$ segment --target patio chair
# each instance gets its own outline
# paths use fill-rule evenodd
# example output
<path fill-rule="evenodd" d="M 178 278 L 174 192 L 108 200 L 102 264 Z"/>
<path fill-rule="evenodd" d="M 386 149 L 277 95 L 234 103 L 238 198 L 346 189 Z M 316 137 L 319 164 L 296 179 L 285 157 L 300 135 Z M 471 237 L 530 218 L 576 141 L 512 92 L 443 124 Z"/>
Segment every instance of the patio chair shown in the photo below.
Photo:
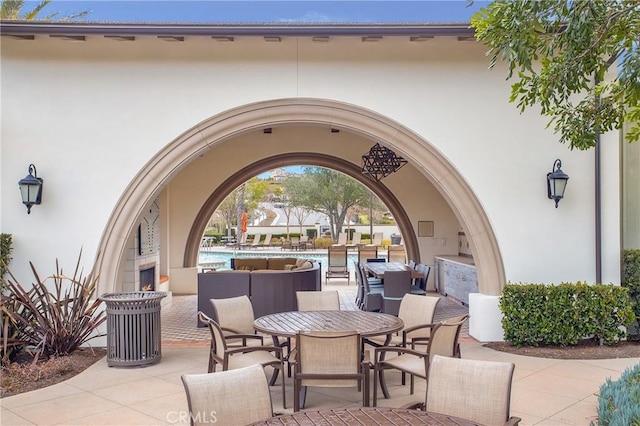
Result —
<path fill-rule="evenodd" d="M 251 346 L 264 346 L 263 336 L 257 334 L 253 326 L 255 318 L 253 306 L 250 299 L 245 295 L 220 299 L 210 299 L 213 309 L 215 319 L 218 323 L 223 331 L 227 340 L 228 347 Z M 273 338 L 273 344 L 287 351 L 291 349 L 290 339 L 279 341 L 278 338 Z M 288 365 L 288 376 L 290 377 L 290 369 Z"/>
<path fill-rule="evenodd" d="M 296 336 L 297 347 L 295 351 L 296 357 L 294 375 L 294 413 L 305 407 L 306 393 L 306 387 L 356 387 L 362 391 L 362 406 L 369 406 L 369 379 L 370 363 L 367 357 L 363 357 L 360 335 L 356 332 L 298 332 Z"/>
<path fill-rule="evenodd" d="M 274 346 L 243 346 L 229 347 L 221 327 L 216 321 L 208 317 L 203 312 L 198 312 L 199 319 L 208 325 L 211 333 L 211 341 L 208 373 L 215 373 L 217 365 L 220 364 L 223 371 L 233 370 L 249 366 L 255 364 L 260 364 L 262 367 L 271 366 L 274 370 L 268 385 L 273 386 L 277 378 L 278 372 L 282 372 L 281 378 L 282 386 L 282 394 L 283 408 L 286 408 L 285 380 L 283 348 Z"/>
<path fill-rule="evenodd" d="M 395 369 L 410 375 L 410 395 L 414 392 L 414 376 L 426 379 L 430 361 L 435 355 L 454 357 L 459 357 L 459 347 L 458 340 L 461 328 L 468 315 L 447 319 L 437 324 L 426 324 L 418 327 L 431 328 L 426 350 L 423 352 L 415 349 L 415 344 L 422 340 L 418 338 L 412 338 L 410 348 L 408 341 L 406 347 L 392 346 L 386 346 L 375 348 L 373 406 L 377 406 L 377 383 L 379 380 L 381 389 L 385 398 L 390 396 L 385 382 L 384 371 L 391 369 Z M 399 355 L 387 359 L 387 355 L 397 354 Z"/>
<path fill-rule="evenodd" d="M 405 264 L 406 262 L 406 253 L 404 245 L 392 245 L 388 247 L 388 262 L 399 262 Z"/>
<path fill-rule="evenodd" d="M 215 374 L 182 374 L 181 379 L 185 389 L 188 405 L 190 422 L 191 426 L 205 426 L 214 423 L 226 425 L 243 425 L 267 419 L 273 416 L 272 402 L 268 384 L 262 367 L 257 364 L 233 370 L 219 372 Z"/>
<path fill-rule="evenodd" d="M 347 278 L 347 283 L 349 286 L 349 271 L 347 265 L 347 251 L 346 246 L 339 246 L 333 245 L 328 247 L 327 257 L 328 255 L 328 265 L 325 278 L 326 278 L 327 283 L 330 278 Z"/>
<path fill-rule="evenodd" d="M 335 310 L 340 310 L 340 303 L 338 291 L 297 291 L 296 294 L 298 311 L 312 311 Z"/>
<path fill-rule="evenodd" d="M 383 234 L 382 232 L 377 232 L 379 233 L 374 233 L 372 240 L 370 245 L 373 246 L 377 247 L 382 246 Z"/>
<path fill-rule="evenodd" d="M 510 403 L 512 380 L 515 366 L 513 363 L 452 358 L 435 355 L 430 361 L 425 407 L 426 411 L 438 413 L 467 419 L 479 424 L 488 425 L 518 425 L 521 419 L 510 415 Z"/>
<path fill-rule="evenodd" d="M 265 237 L 265 240 L 259 244 L 259 247 L 271 247 L 272 245 L 271 241 L 272 237 L 272 233 L 267 233 Z"/>
<path fill-rule="evenodd" d="M 242 346 L 263 346 L 263 337 L 256 334 L 253 324 L 255 318 L 252 304 L 248 296 L 244 295 L 240 296 L 220 299 L 209 299 L 213 307 L 214 318 L 220 326 L 223 331 L 229 347 Z"/>
<path fill-rule="evenodd" d="M 430 266 L 420 263 L 415 266 L 415 270 L 421 273 L 422 275 L 421 277 L 416 279 L 413 284 L 411 289 L 411 293 L 416 294 L 420 294 L 424 295 L 427 291 L 427 283 L 431 268 Z"/>
<path fill-rule="evenodd" d="M 361 241 L 362 233 L 360 232 L 354 232 L 352 240 L 348 245 L 347 243 L 347 248 L 350 249 L 354 248 L 356 249 L 362 245 Z"/>
<path fill-rule="evenodd" d="M 348 236 L 346 232 L 341 232 L 339 234 L 337 242 L 334 244 L 332 245 L 337 246 L 346 246 Z"/>
<path fill-rule="evenodd" d="M 299 248 L 300 250 L 304 250 L 308 249 L 309 241 L 309 237 L 305 235 L 306 236 L 301 236 L 299 242 Z"/>
<path fill-rule="evenodd" d="M 378 248 L 373 246 L 362 246 L 358 248 L 358 262 L 362 263 L 366 262 L 370 259 L 377 259 L 378 257 Z"/>
<path fill-rule="evenodd" d="M 384 282 L 382 295 L 383 303 L 383 307 L 382 312 L 392 315 L 398 316 L 400 305 L 403 298 L 406 294 L 410 293 L 412 282 L 411 275 L 411 271 L 407 270 L 402 271 L 387 271 L 384 275 Z"/>
<path fill-rule="evenodd" d="M 259 247 L 261 238 L 261 233 L 256 233 L 251 243 L 246 246 L 253 248 Z"/>
<path fill-rule="evenodd" d="M 402 299 L 399 309 L 398 316 L 404 322 L 404 328 L 400 331 L 391 335 L 391 340 L 386 346 L 396 346 L 405 347 L 411 344 L 412 339 L 421 338 L 413 343 L 427 345 L 431 329 L 430 327 L 424 327 L 425 324 L 432 324 L 437 306 L 441 299 L 433 296 L 422 296 L 411 294 L 406 294 Z M 387 336 L 373 336 L 364 339 L 365 343 L 369 344 L 375 347 L 383 347 Z"/>
<path fill-rule="evenodd" d="M 363 289 L 363 293 L 362 310 L 373 312 L 377 312 L 382 310 L 383 303 L 382 299 L 383 287 L 382 285 L 372 286 L 369 283 L 369 279 L 366 271 L 362 265 L 359 265 L 357 272 L 360 276 L 358 278 L 362 281 Z"/>

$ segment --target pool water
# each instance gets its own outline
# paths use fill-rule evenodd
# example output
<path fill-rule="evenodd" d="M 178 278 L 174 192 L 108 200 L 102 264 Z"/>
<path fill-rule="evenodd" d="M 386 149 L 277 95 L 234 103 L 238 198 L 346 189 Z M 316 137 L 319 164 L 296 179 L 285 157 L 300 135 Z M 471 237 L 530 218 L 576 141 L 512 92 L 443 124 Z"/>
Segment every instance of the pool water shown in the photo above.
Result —
<path fill-rule="evenodd" d="M 267 252 L 262 255 L 254 253 L 232 252 L 218 252 L 207 250 L 201 250 L 199 253 L 199 263 L 224 262 L 224 265 L 217 270 L 227 270 L 231 269 L 230 264 L 230 259 L 233 257 L 239 258 L 262 257 L 290 257 L 308 259 L 312 259 L 320 262 L 325 268 L 328 263 L 326 254 L 285 252 L 279 253 Z M 352 253 L 348 253 L 348 260 L 347 264 L 350 271 L 354 270 L 354 261 L 357 261 L 358 257 L 357 252 Z"/>

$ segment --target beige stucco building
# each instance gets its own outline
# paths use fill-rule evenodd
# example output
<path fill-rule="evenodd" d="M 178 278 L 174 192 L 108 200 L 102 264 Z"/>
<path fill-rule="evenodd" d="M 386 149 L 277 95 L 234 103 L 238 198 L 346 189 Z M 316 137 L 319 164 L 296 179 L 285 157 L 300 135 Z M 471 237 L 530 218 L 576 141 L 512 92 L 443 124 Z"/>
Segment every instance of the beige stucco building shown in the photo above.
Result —
<path fill-rule="evenodd" d="M 178 293 L 195 292 L 198 248 L 206 222 L 220 200 L 239 183 L 261 172 L 286 165 L 313 164 L 335 168 L 361 180 L 386 202 L 399 224 L 411 258 L 433 266 L 435 255 L 457 255 L 460 233 L 464 233 L 477 270 L 479 292 L 470 299 L 470 332 L 481 341 L 501 339 L 498 297 L 506 281 L 554 283 L 573 281 L 620 283 L 621 234 L 633 245 L 640 226 L 632 221 L 623 228 L 621 199 L 638 200 L 638 183 L 624 186 L 623 156 L 637 169 L 639 152 L 622 145 L 617 131 L 602 136 L 600 159 L 602 194 L 600 221 L 595 215 L 595 151 L 571 151 L 561 143 L 534 109 L 522 114 L 508 100 L 510 89 L 504 68 L 489 70 L 485 47 L 475 41 L 467 25 L 139 25 L 3 22 L 1 29 L 1 76 L 0 231 L 14 235 L 12 270 L 22 282 L 31 282 L 30 260 L 43 275 L 54 271 L 56 257 L 71 269 L 82 247 L 85 267 L 99 267 L 101 292 L 132 290 L 139 265 L 157 261 L 157 273 L 169 276 L 169 290 Z M 408 160 L 408 165 L 376 184 L 360 174 L 361 156 L 378 142 Z M 16 187 L 32 162 L 44 181 L 43 201 L 28 216 Z M 565 196 L 557 209 L 547 197 L 546 177 L 557 157 L 570 178 Z M 140 254 L 137 227 L 144 220 L 157 220 L 157 250 Z M 433 237 L 418 236 L 418 221 L 434 221 Z M 596 248 L 596 223 L 600 222 L 601 255 Z"/>

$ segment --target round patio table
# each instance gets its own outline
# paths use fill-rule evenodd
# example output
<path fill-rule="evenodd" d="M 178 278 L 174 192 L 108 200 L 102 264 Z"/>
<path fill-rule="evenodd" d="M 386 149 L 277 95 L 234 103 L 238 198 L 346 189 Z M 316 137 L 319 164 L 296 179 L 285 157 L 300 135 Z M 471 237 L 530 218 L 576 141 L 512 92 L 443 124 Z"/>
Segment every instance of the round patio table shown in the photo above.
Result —
<path fill-rule="evenodd" d="M 415 410 L 394 408 L 346 408 L 303 411 L 274 417 L 254 423 L 251 425 L 275 426 L 284 425 L 327 426 L 339 424 L 346 425 L 420 425 L 443 426 L 477 426 L 477 424 L 469 420 L 441 414 Z"/>
<path fill-rule="evenodd" d="M 356 331 L 363 337 L 382 335 L 388 335 L 402 329 L 404 325 L 401 319 L 392 315 L 374 312 L 358 311 L 292 311 L 272 314 L 261 317 L 254 321 L 254 328 L 263 333 L 274 336 L 293 338 L 297 332 L 320 331 Z"/>

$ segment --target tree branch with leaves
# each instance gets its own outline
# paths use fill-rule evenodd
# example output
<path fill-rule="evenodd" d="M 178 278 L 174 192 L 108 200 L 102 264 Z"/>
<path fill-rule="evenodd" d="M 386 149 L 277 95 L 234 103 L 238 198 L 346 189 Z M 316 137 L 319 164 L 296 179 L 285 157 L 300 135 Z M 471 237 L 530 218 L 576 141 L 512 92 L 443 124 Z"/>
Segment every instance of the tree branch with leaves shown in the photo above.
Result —
<path fill-rule="evenodd" d="M 497 0 L 475 13 L 471 20 L 477 39 L 489 46 L 490 69 L 499 61 L 506 62 L 508 69 L 507 80 L 517 75 L 518 80 L 511 87 L 510 102 L 516 102 L 521 112 L 535 105 L 541 107 L 541 114 L 550 117 L 549 124 L 560 137 L 560 143 L 568 143 L 571 149 L 585 150 L 595 146 L 601 134 L 616 129 L 621 129 L 624 123 L 630 123 L 630 128 L 626 135 L 628 142 L 640 140 L 640 59 L 637 47 L 640 39 L 640 3 L 636 0 L 600 0 L 578 1 L 554 0 Z M 614 78 L 606 78 L 611 71 Z M 610 69 L 617 64 L 617 70 Z"/>

